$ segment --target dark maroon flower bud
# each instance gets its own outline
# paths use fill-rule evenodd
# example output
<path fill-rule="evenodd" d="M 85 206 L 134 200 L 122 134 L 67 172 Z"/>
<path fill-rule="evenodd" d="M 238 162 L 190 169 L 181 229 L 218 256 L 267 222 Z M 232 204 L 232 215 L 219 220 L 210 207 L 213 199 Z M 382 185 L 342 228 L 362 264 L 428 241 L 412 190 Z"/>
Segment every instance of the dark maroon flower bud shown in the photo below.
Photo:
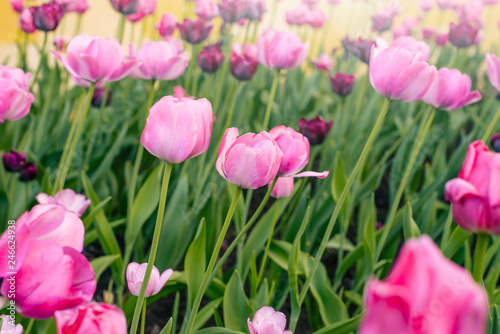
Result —
<path fill-rule="evenodd" d="M 11 149 L 10 153 L 4 153 L 2 159 L 3 157 L 3 163 L 4 167 L 7 172 L 16 172 L 21 171 L 24 166 L 26 162 L 26 154 L 22 153 L 18 153 L 17 151 Z"/>
<path fill-rule="evenodd" d="M 219 12 L 221 17 L 225 23 L 234 23 L 239 21 L 245 17 L 247 13 L 248 9 L 248 5 L 246 1 L 242 0 L 222 0 L 222 2 L 217 4 L 219 8 Z"/>
<path fill-rule="evenodd" d="M 330 81 L 332 89 L 335 93 L 341 97 L 344 97 L 348 95 L 352 92 L 355 80 L 355 76 L 353 75 L 349 75 L 338 72 L 335 77 L 331 76 L 330 77 Z"/>
<path fill-rule="evenodd" d="M 308 139 L 310 144 L 313 145 L 321 144 L 326 138 L 331 128 L 333 121 L 327 122 L 320 116 L 318 116 L 311 120 L 307 120 L 303 117 L 299 122 L 299 129 L 300 133 Z"/>
<path fill-rule="evenodd" d="M 448 37 L 449 42 L 459 48 L 465 48 L 475 44 L 477 44 L 477 40 L 479 29 L 467 23 L 463 22 L 457 25 L 453 23 L 450 23 L 450 28 L 449 32 Z"/>
<path fill-rule="evenodd" d="M 249 44 L 245 44 L 244 51 L 241 44 L 233 44 L 230 62 L 231 73 L 239 80 L 242 81 L 246 81 L 251 79 L 254 75 L 257 69 L 259 64 L 257 58 L 257 49 L 255 45 Z"/>
<path fill-rule="evenodd" d="M 369 39 L 364 39 L 360 38 L 357 40 L 351 40 L 347 37 L 342 40 L 342 44 L 345 50 L 346 55 L 348 56 L 351 54 L 353 55 L 361 61 L 367 64 L 369 63 L 370 56 L 372 47 L 375 43 L 375 42 Z"/>
<path fill-rule="evenodd" d="M 380 230 L 384 225 L 380 222 L 378 220 L 376 223 L 376 231 Z"/>
<path fill-rule="evenodd" d="M 56 29 L 61 19 L 64 14 L 64 7 L 54 1 L 52 1 L 42 5 L 38 7 L 32 7 L 33 23 L 36 29 L 46 32 L 53 31 Z"/>
<path fill-rule="evenodd" d="M 177 26 L 180 32 L 183 39 L 187 42 L 191 44 L 197 44 L 202 42 L 206 40 L 213 26 L 212 22 L 202 19 L 192 20 L 188 19 L 184 19 L 183 23 L 181 24 L 178 23 Z"/>
<path fill-rule="evenodd" d="M 500 133 L 496 133 L 491 136 L 491 142 L 490 140 L 491 146 L 492 148 L 495 152 L 500 153 Z"/>
<path fill-rule="evenodd" d="M 203 46 L 203 50 L 199 54 L 197 58 L 198 64 L 202 71 L 208 73 L 213 73 L 217 71 L 222 65 L 224 61 L 224 56 L 221 51 L 221 44 L 218 43 L 214 44 Z"/>
<path fill-rule="evenodd" d="M 24 167 L 21 171 L 19 178 L 20 181 L 24 182 L 28 182 L 32 180 L 36 179 L 38 170 L 37 165 L 31 162 L 27 162 Z"/>
<path fill-rule="evenodd" d="M 106 93 L 106 88 L 96 88 L 93 95 L 91 102 L 93 106 L 97 108 L 101 107 L 101 105 Z M 107 98 L 105 104 L 105 106 L 109 106 L 111 102 L 113 92 L 109 89 L 107 93 Z"/>
<path fill-rule="evenodd" d="M 139 0 L 110 0 L 111 3 L 114 9 L 119 12 L 125 15 L 136 14 L 139 10 Z"/>

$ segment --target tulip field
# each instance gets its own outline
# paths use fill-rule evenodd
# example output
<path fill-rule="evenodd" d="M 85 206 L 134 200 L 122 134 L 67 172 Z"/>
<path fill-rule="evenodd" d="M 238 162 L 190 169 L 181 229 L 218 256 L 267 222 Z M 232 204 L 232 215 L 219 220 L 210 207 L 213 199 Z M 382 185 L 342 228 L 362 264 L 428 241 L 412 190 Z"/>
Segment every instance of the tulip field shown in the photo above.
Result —
<path fill-rule="evenodd" d="M 0 52 L 0 318 L 0 334 L 147 334 L 500 334 L 500 50 L 499 0 L 417 0 L 411 17 L 402 14 L 411 1 L 359 0 L 188 0 L 165 4 L 170 11 L 159 10 L 161 0 L 102 0 L 116 18 L 116 29 L 91 36 L 81 27 L 97 0 L 9 0 L 8 9 L 18 23 L 10 52 Z M 353 20 L 349 33 L 332 45 L 333 32 L 339 29 L 334 13 L 345 3 L 371 16 L 366 29 L 356 29 L 358 12 L 345 13 Z"/>

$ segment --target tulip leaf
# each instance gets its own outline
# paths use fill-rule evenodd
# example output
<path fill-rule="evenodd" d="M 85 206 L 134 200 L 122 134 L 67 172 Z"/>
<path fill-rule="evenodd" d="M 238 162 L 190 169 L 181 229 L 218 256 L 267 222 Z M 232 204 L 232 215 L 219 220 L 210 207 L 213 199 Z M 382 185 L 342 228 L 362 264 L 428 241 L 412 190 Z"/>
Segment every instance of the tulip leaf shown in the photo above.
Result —
<path fill-rule="evenodd" d="M 170 334 L 172 329 L 173 319 L 172 317 L 171 317 L 165 326 L 161 331 L 160 334 Z"/>
<path fill-rule="evenodd" d="M 408 203 L 405 207 L 403 223 L 403 231 L 405 240 L 411 239 L 412 238 L 416 238 L 420 236 L 420 231 L 416 223 L 413 218 L 411 205 L 412 204 Z"/>
<path fill-rule="evenodd" d="M 314 334 L 348 334 L 353 332 L 357 330 L 360 324 L 364 314 L 362 313 L 350 319 L 337 322 L 329 326 L 323 328 L 313 333 Z"/>
<path fill-rule="evenodd" d="M 206 324 L 206 323 L 214 314 L 222 301 L 222 297 L 218 299 L 214 300 L 209 303 L 205 306 L 197 313 L 194 325 L 193 324 L 193 329 L 195 330 L 199 329 Z"/>
<path fill-rule="evenodd" d="M 202 282 L 203 274 L 206 270 L 206 236 L 205 219 L 202 219 L 195 237 L 193 241 L 190 245 L 186 254 L 184 263 L 184 267 L 188 290 L 189 305 L 192 305 Z"/>
<path fill-rule="evenodd" d="M 242 282 L 238 271 L 235 271 L 228 283 L 224 294 L 223 305 L 223 311 L 225 326 L 226 328 L 237 331 L 246 331 L 248 327 L 247 324 L 247 319 L 252 317 L 252 310 L 245 294 Z"/>
<path fill-rule="evenodd" d="M 195 332 L 195 334 L 244 334 L 244 332 L 239 331 L 235 331 L 230 329 L 219 327 L 212 327 L 204 329 Z"/>
<path fill-rule="evenodd" d="M 83 223 L 85 228 L 85 230 L 89 229 L 90 225 L 95 218 L 96 216 L 112 198 L 113 197 L 109 196 L 98 204 L 97 206 L 93 207 L 90 213 L 83 219 Z"/>
<path fill-rule="evenodd" d="M 95 281 L 98 282 L 100 277 L 105 270 L 115 261 L 121 257 L 118 255 L 111 255 L 109 256 L 103 256 L 95 259 L 90 262 L 90 263 L 93 268 L 95 275 Z"/>
<path fill-rule="evenodd" d="M 443 250 L 443 254 L 448 258 L 452 258 L 456 253 L 464 244 L 467 239 L 471 236 L 471 232 L 468 231 L 464 229 L 459 226 L 458 225 L 452 233 L 449 240 Z"/>

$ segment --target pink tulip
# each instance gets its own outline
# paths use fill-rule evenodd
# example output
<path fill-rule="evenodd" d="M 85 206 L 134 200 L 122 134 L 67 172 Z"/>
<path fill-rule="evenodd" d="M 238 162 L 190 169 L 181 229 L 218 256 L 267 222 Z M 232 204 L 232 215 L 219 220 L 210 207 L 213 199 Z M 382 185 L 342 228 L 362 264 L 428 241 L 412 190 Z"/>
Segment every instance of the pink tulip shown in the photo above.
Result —
<path fill-rule="evenodd" d="M 225 23 L 233 23 L 237 22 L 246 17 L 248 6 L 246 0 L 223 0 L 218 4 L 219 12 L 221 17 Z"/>
<path fill-rule="evenodd" d="M 23 328 L 21 324 L 19 324 L 15 325 L 15 318 L 14 320 L 9 317 L 11 316 L 5 315 L 0 315 L 0 317 L 2 320 L 2 324 L 0 328 L 0 333 L 5 334 L 22 334 L 23 330 Z"/>
<path fill-rule="evenodd" d="M 361 61 L 367 64 L 369 63 L 371 52 L 372 47 L 377 43 L 372 40 L 359 38 L 356 40 L 350 40 L 347 36 L 342 40 L 342 44 L 345 50 L 346 54 L 353 55 Z"/>
<path fill-rule="evenodd" d="M 114 9 L 119 12 L 126 15 L 133 14 L 139 11 L 139 1 L 141 0 L 110 0 L 111 3 Z"/>
<path fill-rule="evenodd" d="M 271 29 L 267 29 L 257 40 L 257 57 L 260 63 L 271 69 L 283 69 L 290 70 L 299 67 L 307 57 L 309 50 L 309 42 L 303 43 L 299 36 L 292 32 L 288 32 Z"/>
<path fill-rule="evenodd" d="M 436 0 L 437 3 L 440 10 L 443 10 L 451 8 L 453 5 L 453 0 Z"/>
<path fill-rule="evenodd" d="M 156 8 L 157 0 L 139 0 L 139 10 L 135 13 L 131 14 L 126 17 L 130 22 L 138 22 L 144 18 L 145 16 L 153 14 Z"/>
<path fill-rule="evenodd" d="M 170 96 L 166 96 L 159 101 L 151 108 L 150 113 L 147 119 L 147 123 L 141 137 L 141 143 L 150 153 L 160 159 L 172 164 L 179 163 L 204 153 L 208 148 L 211 136 L 213 114 L 212 113 L 212 107 L 209 101 L 205 99 L 193 100 L 187 98 L 179 99 Z"/>
<path fill-rule="evenodd" d="M 423 101 L 439 109 L 447 110 L 448 111 L 458 109 L 470 104 L 475 103 L 481 100 L 481 94 L 477 91 L 471 91 L 471 80 L 469 76 L 456 69 L 441 68 L 437 73 L 437 78 L 431 85 L 423 98 Z"/>
<path fill-rule="evenodd" d="M 488 314 L 488 301 L 483 288 L 476 284 L 469 273 L 463 268 L 444 257 L 440 250 L 428 236 L 423 236 L 418 239 L 412 239 L 406 242 L 399 254 L 391 273 L 384 282 L 373 278 L 368 284 L 365 293 L 366 312 L 364 321 L 360 329 L 359 334 L 406 333 L 432 334 L 437 333 L 457 334 L 485 333 Z"/>
<path fill-rule="evenodd" d="M 202 50 L 199 54 L 197 60 L 199 66 L 203 72 L 210 73 L 215 73 L 222 65 L 224 61 L 224 56 L 221 51 L 221 44 L 219 43 L 204 46 Z"/>
<path fill-rule="evenodd" d="M 393 22 L 393 14 L 391 11 L 387 10 L 381 10 L 373 15 L 371 19 L 372 19 L 372 30 L 380 33 L 391 29 Z"/>
<path fill-rule="evenodd" d="M 482 17 L 483 13 L 484 5 L 481 0 L 469 0 L 464 3 L 460 4 L 456 10 L 459 18 L 459 22 L 469 23 L 473 25 L 482 26 Z"/>
<path fill-rule="evenodd" d="M 435 39 L 436 45 L 442 46 L 446 46 L 448 43 L 448 33 L 441 33 L 436 35 L 436 41 Z"/>
<path fill-rule="evenodd" d="M 22 12 L 24 8 L 23 4 L 23 0 L 9 0 L 10 3 L 14 11 L 18 12 L 16 13 L 20 13 Z"/>
<path fill-rule="evenodd" d="M 286 324 L 286 318 L 284 314 L 280 312 L 274 310 L 272 307 L 264 306 L 256 312 L 252 322 L 249 317 L 247 321 L 250 334 L 292 334 L 292 332 L 288 330 L 285 330 Z"/>
<path fill-rule="evenodd" d="M 168 13 L 161 16 L 160 22 L 155 25 L 155 28 L 158 32 L 160 36 L 164 37 L 171 36 L 175 30 L 177 25 L 177 19 L 174 14 L 170 13 Z"/>
<path fill-rule="evenodd" d="M 34 101 L 34 97 L 29 90 L 29 81 L 31 77 L 31 73 L 24 73 L 21 69 L 0 65 L 0 90 L 3 94 L 0 94 L 0 125 L 6 120 L 14 121 L 22 118 L 30 112 L 31 105 Z"/>
<path fill-rule="evenodd" d="M 458 225 L 468 230 L 475 232 L 483 232 L 500 235 L 500 197 L 497 198 L 498 194 L 496 181 L 500 171 L 499 165 L 500 159 L 500 154 L 494 152 L 490 152 L 487 146 L 481 141 L 475 141 L 469 145 L 468 152 L 461 170 L 457 178 L 448 181 L 445 187 L 445 198 L 452 203 L 452 209 L 454 218 Z"/>
<path fill-rule="evenodd" d="M 66 50 L 66 48 L 70 40 L 63 36 L 57 36 L 55 37 L 54 38 L 53 43 L 55 47 L 56 50 L 60 52 L 65 52 Z"/>
<path fill-rule="evenodd" d="M 324 53 L 323 52 L 318 59 L 312 60 L 312 62 L 318 70 L 328 72 L 332 70 L 335 64 L 335 62 L 328 54 Z"/>
<path fill-rule="evenodd" d="M 327 20 L 326 16 L 322 10 L 318 8 L 314 8 L 310 10 L 308 17 L 308 23 L 311 27 L 315 29 L 319 29 L 323 27 L 323 26 Z"/>
<path fill-rule="evenodd" d="M 33 18 L 33 23 L 36 29 L 46 32 L 53 31 L 58 27 L 60 21 L 65 13 L 63 5 L 60 5 L 54 1 L 50 1 L 52 2 L 42 4 L 41 6 L 35 7 L 30 8 L 32 12 Z"/>
<path fill-rule="evenodd" d="M 231 56 L 230 61 L 230 66 L 231 72 L 238 80 L 242 81 L 246 81 L 251 79 L 254 75 L 258 67 L 257 53 L 257 49 L 255 45 L 251 44 L 245 44 L 244 49 L 241 44 L 237 43 L 233 44 Z"/>
<path fill-rule="evenodd" d="M 188 98 L 193 100 L 195 99 L 189 96 L 188 96 L 183 87 L 179 85 L 173 87 L 173 97 L 179 99 Z"/>
<path fill-rule="evenodd" d="M 293 9 L 286 11 L 286 21 L 289 25 L 296 26 L 301 26 L 307 24 L 308 22 L 309 16 L 308 18 L 309 9 L 306 5 L 302 4 L 297 7 Z"/>
<path fill-rule="evenodd" d="M 300 133 L 306 137 L 311 145 L 317 145 L 323 143 L 326 138 L 327 137 L 333 123 L 333 120 L 330 120 L 330 122 L 326 122 L 320 115 L 315 118 L 310 120 L 307 120 L 304 118 L 301 119 L 298 124 Z"/>
<path fill-rule="evenodd" d="M 198 19 L 194 21 L 185 18 L 182 24 L 177 23 L 177 26 L 182 37 L 185 41 L 191 44 L 199 44 L 207 39 L 213 26 L 211 22 L 204 19 Z"/>
<path fill-rule="evenodd" d="M 133 262 L 127 266 L 126 275 L 129 290 L 133 295 L 138 296 L 141 288 L 147 267 L 147 263 L 140 264 Z M 161 274 L 157 268 L 154 265 L 152 271 L 150 278 L 147 288 L 145 296 L 146 297 L 159 293 L 173 273 L 173 269 L 168 269 Z"/>
<path fill-rule="evenodd" d="M 319 0 L 302 0 L 302 3 L 308 6 L 312 7 L 316 5 L 317 3 L 318 5 Z"/>
<path fill-rule="evenodd" d="M 32 12 L 33 11 L 28 8 L 24 8 L 26 9 L 23 9 L 19 17 L 19 25 L 21 30 L 25 33 L 30 34 L 36 32 L 36 29 L 33 23 L 33 17 Z"/>
<path fill-rule="evenodd" d="M 82 14 L 86 12 L 90 7 L 90 5 L 87 0 L 72 0 L 72 1 L 68 3 L 65 7 L 66 12 L 75 12 L 79 14 Z"/>
<path fill-rule="evenodd" d="M 228 128 L 225 133 L 220 146 L 216 163 L 216 168 L 220 175 L 233 184 L 241 188 L 252 189 L 256 189 L 268 184 L 275 178 L 280 168 L 283 154 L 277 142 L 266 132 L 262 132 L 258 134 L 251 133 L 247 133 L 238 138 L 238 129 L 234 128 Z"/>
<path fill-rule="evenodd" d="M 500 91 L 500 59 L 494 55 L 490 53 L 486 53 L 486 60 L 488 71 L 488 75 L 490 83 L 492 84 L 497 91 Z"/>
<path fill-rule="evenodd" d="M 97 303 L 93 302 L 79 307 L 55 312 L 55 315 L 58 334 L 127 334 L 127 324 L 125 316 L 122 310 L 116 306 L 103 303 Z"/>
<path fill-rule="evenodd" d="M 163 41 L 156 42 L 145 42 L 136 53 L 132 44 L 130 44 L 129 52 L 132 58 L 136 58 L 141 65 L 131 73 L 132 77 L 140 79 L 157 80 L 173 80 L 178 78 L 183 74 L 189 63 L 189 58 L 186 52 L 179 50 L 177 45 L 174 43 Z"/>
<path fill-rule="evenodd" d="M 245 17 L 246 18 L 251 21 L 257 21 L 261 20 L 266 10 L 265 0 L 247 0 L 247 9 Z"/>
<path fill-rule="evenodd" d="M 271 196 L 277 199 L 285 198 L 291 195 L 293 191 L 294 183 L 294 178 L 292 177 L 278 177 L 277 181 L 272 191 Z M 272 185 L 270 184 L 267 186 L 269 187 Z"/>
<path fill-rule="evenodd" d="M 69 43 L 65 57 L 55 51 L 51 51 L 63 64 L 70 73 L 72 75 L 88 82 L 110 82 L 120 80 L 128 75 L 140 65 L 140 60 L 125 56 L 118 40 L 110 38 L 93 37 L 82 34 L 73 38 Z"/>
<path fill-rule="evenodd" d="M 352 91 L 355 83 L 355 76 L 353 75 L 344 74 L 339 72 L 337 72 L 336 76 L 331 76 L 329 77 L 332 89 L 335 93 L 341 97 L 345 97 L 349 95 Z"/>
<path fill-rule="evenodd" d="M 79 217 L 84 213 L 86 209 L 90 204 L 90 200 L 83 195 L 77 194 L 71 189 L 63 189 L 57 193 L 54 197 L 48 195 L 44 193 L 41 193 L 36 196 L 36 200 L 41 204 L 51 204 L 58 205 L 62 207 L 68 211 L 75 213 Z"/>
<path fill-rule="evenodd" d="M 407 50 L 411 52 L 411 53 L 415 55 L 420 52 L 423 56 L 423 60 L 426 61 L 429 59 L 431 50 L 430 51 L 430 46 L 423 41 L 416 41 L 413 37 L 409 36 L 403 36 L 396 39 L 392 42 L 391 47 L 394 47 Z"/>
<path fill-rule="evenodd" d="M 420 0 L 419 3 L 420 8 L 423 12 L 427 12 L 431 10 L 433 6 L 433 0 Z"/>
<path fill-rule="evenodd" d="M 467 23 L 460 23 L 457 25 L 453 23 L 450 23 L 450 28 L 448 36 L 448 40 L 454 45 L 459 48 L 466 48 L 473 45 L 477 44 L 477 38 L 479 33 L 479 29 Z"/>
<path fill-rule="evenodd" d="M 219 16 L 219 10 L 217 4 L 212 0 L 196 0 L 195 7 L 195 12 L 198 17 L 205 20 L 210 20 L 215 17 Z"/>
<path fill-rule="evenodd" d="M 422 35 L 424 39 L 428 40 L 432 39 L 435 33 L 435 29 L 432 27 L 425 27 L 423 28 L 422 29 Z"/>
<path fill-rule="evenodd" d="M 408 50 L 390 47 L 380 52 L 375 46 L 372 51 L 369 68 L 369 74 L 370 82 L 376 91 L 380 94 L 392 100 L 401 100 L 407 102 L 412 102 L 421 99 L 425 94 L 437 75 L 437 71 L 435 67 L 430 65 L 424 61 L 422 53 L 413 54 Z"/>

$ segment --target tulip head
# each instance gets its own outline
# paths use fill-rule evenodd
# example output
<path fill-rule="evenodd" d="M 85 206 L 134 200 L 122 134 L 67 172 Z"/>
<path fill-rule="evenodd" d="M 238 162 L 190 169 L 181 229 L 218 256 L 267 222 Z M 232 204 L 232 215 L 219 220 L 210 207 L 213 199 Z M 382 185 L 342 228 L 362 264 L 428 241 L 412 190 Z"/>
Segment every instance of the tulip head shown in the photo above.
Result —
<path fill-rule="evenodd" d="M 84 213 L 86 209 L 90 204 L 90 200 L 83 195 L 77 194 L 71 189 L 62 189 L 53 197 L 44 193 L 41 193 L 36 196 L 36 200 L 41 204 L 49 204 L 58 205 L 62 207 L 67 211 L 74 212 L 79 218 Z"/>
<path fill-rule="evenodd" d="M 279 176 L 290 176 L 298 173 L 306 166 L 309 160 L 310 145 L 307 138 L 293 129 L 285 126 L 276 126 L 269 133 L 273 139 L 277 142 L 283 154 L 279 171 Z"/>
<path fill-rule="evenodd" d="M 251 322 L 249 317 L 247 321 L 250 334 L 268 333 L 277 334 L 292 334 L 290 330 L 285 330 L 286 324 L 286 318 L 284 314 L 280 312 L 275 311 L 272 307 L 264 306 L 256 312 L 252 321 Z"/>
<path fill-rule="evenodd" d="M 326 138 L 327 137 L 333 123 L 333 120 L 330 120 L 330 122 L 326 122 L 320 115 L 315 118 L 310 120 L 303 118 L 299 121 L 299 127 L 300 133 L 306 137 L 311 145 L 317 145 L 323 143 Z"/>
<path fill-rule="evenodd" d="M 318 59 L 312 60 L 312 62 L 318 70 L 326 72 L 328 72 L 332 70 L 335 64 L 335 62 L 328 54 L 324 53 L 323 52 Z"/>
<path fill-rule="evenodd" d="M 299 36 L 292 32 L 286 31 L 281 31 L 272 29 L 268 29 L 258 38 L 257 45 L 257 57 L 260 63 L 271 69 L 283 69 L 290 70 L 299 67 L 306 58 L 309 51 L 309 42 L 303 43 Z"/>
<path fill-rule="evenodd" d="M 174 32 L 177 26 L 177 19 L 175 15 L 171 13 L 163 14 L 159 22 L 155 26 L 155 28 L 158 32 L 160 36 L 164 37 L 171 36 Z"/>
<path fill-rule="evenodd" d="M 339 72 L 337 72 L 336 76 L 329 76 L 332 89 L 335 93 L 341 97 L 345 97 L 351 93 L 353 89 L 355 81 L 355 76 L 353 75 L 344 74 Z"/>
<path fill-rule="evenodd" d="M 496 90 L 500 92 L 500 59 L 496 56 L 490 53 L 486 53 L 486 60 L 488 72 L 488 77 L 490 82 Z"/>
<path fill-rule="evenodd" d="M 125 15 L 133 14 L 139 11 L 139 0 L 110 0 L 111 4 L 115 10 Z"/>
<path fill-rule="evenodd" d="M 122 310 L 116 306 L 105 303 L 97 303 L 93 302 L 75 308 L 58 311 L 55 314 L 58 334 L 85 334 L 89 333 L 98 334 L 127 334 L 127 324 L 125 316 Z"/>
<path fill-rule="evenodd" d="M 189 19 L 184 19 L 183 23 L 177 23 L 177 26 L 183 39 L 187 42 L 191 44 L 198 44 L 206 40 L 209 35 L 213 25 L 211 22 L 204 19 L 191 20 Z"/>
<path fill-rule="evenodd" d="M 219 10 L 217 4 L 213 1 L 215 0 L 197 0 L 195 4 L 195 12 L 198 17 L 205 20 L 210 20 L 215 17 L 219 16 Z"/>
<path fill-rule="evenodd" d="M 221 46 L 220 42 L 215 44 L 207 45 L 203 47 L 203 50 L 199 54 L 197 60 L 199 66 L 203 72 L 209 73 L 213 73 L 217 71 L 222 65 L 224 61 L 224 56 L 221 51 Z"/>
<path fill-rule="evenodd" d="M 36 32 L 36 28 L 35 25 L 34 27 L 32 10 L 28 8 L 24 8 L 21 12 L 19 18 L 19 24 L 20 28 L 24 33 L 29 34 Z"/>
<path fill-rule="evenodd" d="M 21 171 L 24 167 L 26 163 L 26 154 L 24 153 L 19 153 L 14 150 L 12 150 L 8 153 L 4 153 L 2 159 L 3 157 L 3 163 L 4 167 L 7 172 L 17 172 Z"/>
<path fill-rule="evenodd" d="M 37 30 L 46 32 L 53 31 L 57 28 L 61 19 L 65 12 L 63 6 L 59 4 L 55 1 L 51 1 L 51 2 L 43 4 L 40 6 L 31 8 L 33 17 L 33 24 Z"/>
<path fill-rule="evenodd" d="M 35 98 L 29 91 L 29 81 L 31 77 L 31 73 L 24 73 L 21 69 L 4 66 L 0 66 L 0 90 L 2 93 L 0 96 L 0 125 L 6 120 L 17 120 L 26 116 L 30 110 Z"/>
<path fill-rule="evenodd" d="M 126 275 L 129 290 L 134 296 L 139 296 L 140 290 L 143 282 L 147 267 L 147 263 L 140 264 L 133 262 L 127 266 Z M 146 291 L 145 297 L 148 297 L 152 295 L 159 293 L 173 273 L 173 269 L 168 269 L 161 274 L 157 268 L 154 265 L 153 267 L 150 278 Z"/>
<path fill-rule="evenodd" d="M 238 80 L 242 81 L 246 81 L 251 79 L 254 75 L 257 69 L 259 64 L 257 58 L 257 48 L 252 44 L 245 44 L 244 47 L 240 44 L 237 43 L 233 44 L 231 56 L 230 61 L 230 66 L 231 72 Z"/>
<path fill-rule="evenodd" d="M 32 162 L 27 162 L 23 168 L 20 172 L 19 180 L 22 182 L 28 182 L 36 179 L 36 178 L 38 174 L 38 168 L 36 164 Z"/>
<path fill-rule="evenodd" d="M 219 12 L 221 17 L 225 23 L 234 23 L 239 21 L 246 17 L 248 8 L 248 3 L 244 0 L 223 0 L 218 4 Z"/>
<path fill-rule="evenodd" d="M 477 44 L 477 38 L 479 33 L 479 29 L 473 26 L 468 23 L 463 22 L 458 24 L 458 25 L 454 23 L 450 23 L 450 27 L 448 37 L 449 42 L 459 48 L 466 48 L 473 45 Z"/>
<path fill-rule="evenodd" d="M 294 182 L 294 178 L 292 177 L 278 177 L 277 181 L 271 193 L 271 196 L 277 199 L 285 198 L 291 195 L 293 191 Z M 271 183 L 267 186 L 269 187 L 273 184 Z"/>

